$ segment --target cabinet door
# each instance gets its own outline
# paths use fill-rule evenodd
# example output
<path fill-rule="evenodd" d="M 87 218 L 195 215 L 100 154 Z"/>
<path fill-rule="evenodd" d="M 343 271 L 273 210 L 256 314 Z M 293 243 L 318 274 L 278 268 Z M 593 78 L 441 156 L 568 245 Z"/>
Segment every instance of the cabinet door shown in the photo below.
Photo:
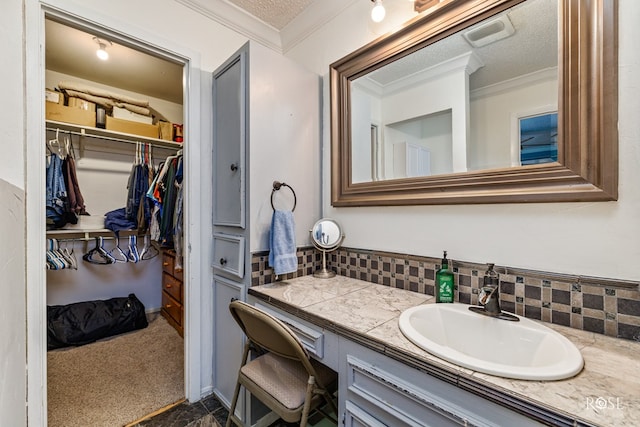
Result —
<path fill-rule="evenodd" d="M 240 227 L 245 229 L 245 192 L 246 185 L 245 156 L 247 124 L 246 111 L 246 52 L 242 50 L 232 57 L 213 74 L 213 162 L 214 172 L 213 221 L 215 225 Z"/>
<path fill-rule="evenodd" d="M 232 299 L 244 299 L 244 293 L 243 286 L 214 276 L 214 351 L 215 355 L 214 362 L 214 390 L 216 395 L 224 405 L 230 407 L 241 362 L 244 342 L 244 337 L 242 331 L 231 315 L 228 306 Z M 236 415 L 244 420 L 244 400 L 241 392 L 236 411 Z"/>

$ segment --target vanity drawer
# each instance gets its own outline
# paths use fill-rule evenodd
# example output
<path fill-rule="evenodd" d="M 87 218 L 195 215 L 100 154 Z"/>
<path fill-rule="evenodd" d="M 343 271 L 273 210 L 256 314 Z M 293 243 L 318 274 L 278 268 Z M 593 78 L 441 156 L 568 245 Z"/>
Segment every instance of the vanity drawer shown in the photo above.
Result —
<path fill-rule="evenodd" d="M 294 332 L 305 348 L 309 353 L 319 359 L 323 359 L 324 355 L 324 334 L 322 330 L 316 328 L 302 323 L 300 320 L 286 314 L 267 305 L 257 302 L 254 306 L 270 314 L 285 324 Z"/>
<path fill-rule="evenodd" d="M 177 302 L 182 303 L 183 299 L 183 295 L 182 282 L 170 275 L 163 271 L 163 277 L 162 281 L 163 285 L 163 290 L 169 294 L 174 298 Z"/>
<path fill-rule="evenodd" d="M 244 276 L 244 237 L 219 233 L 213 234 L 213 268 L 219 273 L 226 275 L 231 275 L 242 280 Z"/>
<path fill-rule="evenodd" d="M 470 420 L 460 416 L 452 409 L 407 380 L 381 368 L 375 364 L 371 364 L 353 356 L 347 356 L 347 380 L 348 400 L 357 403 L 356 407 L 382 425 L 391 425 L 399 427 L 418 426 L 471 426 L 478 425 Z M 426 425 L 423 420 L 429 420 Z"/>
<path fill-rule="evenodd" d="M 345 427 L 387 427 L 386 425 L 380 422 L 357 405 L 350 401 L 346 401 L 345 412 L 345 416 L 344 423 Z"/>

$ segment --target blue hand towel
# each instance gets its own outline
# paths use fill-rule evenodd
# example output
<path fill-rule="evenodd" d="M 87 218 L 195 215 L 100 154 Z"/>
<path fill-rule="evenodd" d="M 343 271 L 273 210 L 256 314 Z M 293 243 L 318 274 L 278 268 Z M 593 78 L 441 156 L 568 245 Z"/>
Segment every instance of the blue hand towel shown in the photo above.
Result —
<path fill-rule="evenodd" d="M 272 266 L 276 275 L 280 275 L 297 271 L 298 262 L 296 252 L 295 226 L 293 216 L 293 212 L 287 211 L 275 210 L 273 214 L 272 219 L 269 240 L 270 246 L 269 261 L 269 265 Z"/>

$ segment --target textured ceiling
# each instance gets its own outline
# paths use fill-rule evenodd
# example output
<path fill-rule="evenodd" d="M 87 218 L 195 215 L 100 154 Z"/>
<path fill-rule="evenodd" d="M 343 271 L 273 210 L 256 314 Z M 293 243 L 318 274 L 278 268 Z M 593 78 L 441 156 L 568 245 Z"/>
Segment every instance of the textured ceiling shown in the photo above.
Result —
<path fill-rule="evenodd" d="M 287 24 L 297 16 L 306 8 L 315 1 L 323 1 L 321 0 L 231 0 L 227 0 L 231 3 L 246 11 L 266 23 L 279 30 L 283 29 Z"/>
<path fill-rule="evenodd" d="M 485 65 L 470 76 L 470 89 L 480 88 L 512 78 L 543 69 L 558 66 L 558 0 L 530 0 L 505 11 L 517 31 L 510 37 L 479 48 L 473 48 L 468 44 L 460 32 L 390 64 L 370 74 L 369 77 L 384 86 L 402 77 L 417 73 L 424 69 L 432 67 L 446 60 L 471 51 L 475 52 Z"/>

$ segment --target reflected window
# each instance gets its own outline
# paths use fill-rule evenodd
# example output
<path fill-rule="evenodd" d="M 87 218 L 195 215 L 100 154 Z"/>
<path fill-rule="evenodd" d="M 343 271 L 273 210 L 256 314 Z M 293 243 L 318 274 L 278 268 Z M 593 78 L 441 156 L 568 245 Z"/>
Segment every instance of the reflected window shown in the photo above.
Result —
<path fill-rule="evenodd" d="M 557 133 L 558 135 L 557 126 L 558 116 L 557 112 L 552 112 L 533 116 L 519 118 L 520 151 L 520 161 L 522 165 L 529 165 L 543 163 L 556 162 L 558 158 Z"/>

